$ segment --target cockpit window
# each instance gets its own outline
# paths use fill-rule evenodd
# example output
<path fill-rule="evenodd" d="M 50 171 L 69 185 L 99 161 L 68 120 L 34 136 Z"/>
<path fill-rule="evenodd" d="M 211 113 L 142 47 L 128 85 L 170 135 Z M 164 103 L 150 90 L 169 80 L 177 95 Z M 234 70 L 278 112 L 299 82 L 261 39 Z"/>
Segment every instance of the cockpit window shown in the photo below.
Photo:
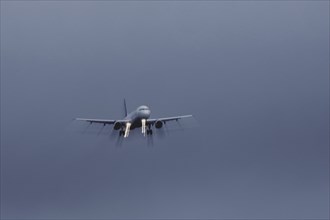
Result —
<path fill-rule="evenodd" d="M 141 107 L 140 106 L 139 110 L 149 110 L 149 108 L 145 106 Z"/>

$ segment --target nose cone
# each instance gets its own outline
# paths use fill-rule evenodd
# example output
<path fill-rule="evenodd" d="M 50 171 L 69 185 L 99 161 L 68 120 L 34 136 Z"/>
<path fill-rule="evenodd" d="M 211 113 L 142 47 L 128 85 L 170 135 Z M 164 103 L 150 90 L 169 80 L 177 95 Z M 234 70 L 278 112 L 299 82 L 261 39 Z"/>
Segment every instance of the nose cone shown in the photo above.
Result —
<path fill-rule="evenodd" d="M 151 113 L 152 112 L 148 109 L 144 109 L 146 110 L 141 110 L 140 113 L 141 118 L 149 118 Z"/>
<path fill-rule="evenodd" d="M 150 117 L 151 112 L 148 106 L 143 105 L 137 108 L 138 112 L 140 118 L 145 118 L 145 119 Z"/>

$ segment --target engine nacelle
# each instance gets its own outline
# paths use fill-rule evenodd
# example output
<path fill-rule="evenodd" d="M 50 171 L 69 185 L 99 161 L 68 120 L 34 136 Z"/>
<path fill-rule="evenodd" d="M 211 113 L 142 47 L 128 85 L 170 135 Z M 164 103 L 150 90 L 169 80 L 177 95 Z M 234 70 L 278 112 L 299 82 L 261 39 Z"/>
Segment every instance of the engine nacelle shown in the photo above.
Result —
<path fill-rule="evenodd" d="M 114 130 L 120 130 L 118 129 L 122 128 L 122 124 L 119 122 L 115 122 L 114 127 L 113 126 Z"/>
<path fill-rule="evenodd" d="M 156 121 L 155 123 L 155 127 L 158 129 L 162 127 L 163 127 L 163 122 L 161 121 Z"/>

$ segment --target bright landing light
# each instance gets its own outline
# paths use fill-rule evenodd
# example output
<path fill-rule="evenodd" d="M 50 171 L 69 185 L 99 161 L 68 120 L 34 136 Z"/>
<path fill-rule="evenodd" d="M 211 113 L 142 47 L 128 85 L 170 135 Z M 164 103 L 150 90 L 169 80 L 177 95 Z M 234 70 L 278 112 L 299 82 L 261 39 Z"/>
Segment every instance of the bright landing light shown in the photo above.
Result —
<path fill-rule="evenodd" d="M 143 119 L 141 120 L 142 124 L 142 133 L 145 137 L 146 131 L 146 119 Z"/>
<path fill-rule="evenodd" d="M 132 123 L 128 122 L 127 121 L 125 131 L 124 138 L 128 137 L 130 129 L 131 124 Z"/>

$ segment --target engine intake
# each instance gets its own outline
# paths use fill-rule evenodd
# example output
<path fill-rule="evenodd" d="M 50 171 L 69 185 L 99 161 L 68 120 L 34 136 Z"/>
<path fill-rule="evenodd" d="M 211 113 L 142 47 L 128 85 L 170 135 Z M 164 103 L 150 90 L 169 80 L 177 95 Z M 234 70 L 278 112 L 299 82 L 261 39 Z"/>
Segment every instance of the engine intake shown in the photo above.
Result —
<path fill-rule="evenodd" d="M 122 124 L 119 122 L 115 122 L 114 127 L 113 126 L 114 130 L 120 130 L 118 129 L 122 128 Z"/>
<path fill-rule="evenodd" d="M 163 122 L 161 121 L 156 121 L 155 123 L 155 127 L 158 129 L 162 127 L 163 126 Z"/>

